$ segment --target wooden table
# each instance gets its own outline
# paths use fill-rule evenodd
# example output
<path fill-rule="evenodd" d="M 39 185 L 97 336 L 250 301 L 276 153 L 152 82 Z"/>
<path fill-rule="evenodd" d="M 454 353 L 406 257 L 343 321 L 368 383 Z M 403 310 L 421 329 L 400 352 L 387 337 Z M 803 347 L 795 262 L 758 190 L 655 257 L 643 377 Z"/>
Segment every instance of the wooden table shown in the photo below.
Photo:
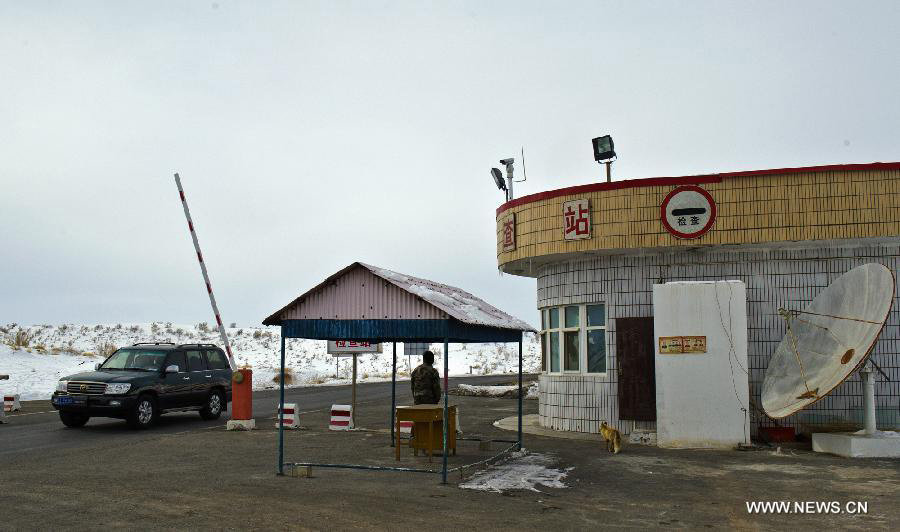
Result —
<path fill-rule="evenodd" d="M 400 435 L 400 421 L 410 421 L 414 422 L 413 436 L 409 441 L 409 446 L 414 448 L 416 454 L 420 450 L 427 450 L 430 463 L 435 449 L 441 449 L 443 453 L 443 405 L 421 404 L 412 406 L 397 406 L 396 411 L 396 434 Z M 449 449 L 456 455 L 456 421 L 457 409 L 456 405 L 448 406 L 448 425 L 447 444 Z M 396 445 L 396 459 L 400 461 L 400 444 L 399 439 Z"/>

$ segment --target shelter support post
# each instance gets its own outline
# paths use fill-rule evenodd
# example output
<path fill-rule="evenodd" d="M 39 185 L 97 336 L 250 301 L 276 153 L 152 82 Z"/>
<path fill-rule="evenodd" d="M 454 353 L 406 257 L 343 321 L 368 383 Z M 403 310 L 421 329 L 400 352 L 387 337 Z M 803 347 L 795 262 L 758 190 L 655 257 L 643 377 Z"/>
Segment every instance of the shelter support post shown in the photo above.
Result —
<path fill-rule="evenodd" d="M 357 399 L 356 401 L 357 393 L 357 355 L 353 353 L 352 358 L 352 382 L 351 415 L 351 423 L 352 427 L 356 428 L 356 407 Z"/>
<path fill-rule="evenodd" d="M 518 422 L 518 450 L 521 451 L 522 447 L 522 431 L 523 409 L 523 375 L 522 371 L 523 361 L 523 344 L 521 335 L 518 342 Z"/>
<path fill-rule="evenodd" d="M 444 342 L 443 358 L 444 364 L 444 394 L 443 417 L 443 451 L 442 456 L 443 460 L 442 473 L 442 484 L 447 484 L 448 464 L 448 428 L 449 424 L 448 409 L 449 375 L 449 341 L 445 337 Z"/>
<path fill-rule="evenodd" d="M 391 431 L 391 446 L 395 447 L 395 422 L 396 400 L 396 377 L 397 361 L 396 342 L 393 342 L 392 347 L 392 392 L 391 396 L 392 400 L 391 407 L 390 423 Z"/>
<path fill-rule="evenodd" d="M 277 471 L 278 475 L 283 476 L 283 464 L 284 430 L 282 413 L 284 408 L 285 398 L 285 334 L 284 327 L 281 327 L 281 346 L 280 369 L 280 374 L 279 381 L 280 385 L 279 404 L 278 414 L 279 424 L 278 458 Z"/>

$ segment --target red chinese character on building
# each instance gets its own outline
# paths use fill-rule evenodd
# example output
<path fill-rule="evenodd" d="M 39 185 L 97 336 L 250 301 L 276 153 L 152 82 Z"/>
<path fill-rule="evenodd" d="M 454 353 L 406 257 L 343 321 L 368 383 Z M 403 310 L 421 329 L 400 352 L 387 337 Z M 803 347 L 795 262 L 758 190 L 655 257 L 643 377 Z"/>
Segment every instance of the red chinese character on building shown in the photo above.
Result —
<path fill-rule="evenodd" d="M 570 239 L 589 238 L 591 226 L 589 200 L 584 199 L 582 200 L 576 200 L 564 203 L 563 211 L 564 217 L 564 235 L 566 239 Z"/>
<path fill-rule="evenodd" d="M 513 213 L 503 220 L 502 224 L 503 232 L 503 250 L 506 251 L 514 250 L 516 246 L 515 237 L 515 215 Z"/>

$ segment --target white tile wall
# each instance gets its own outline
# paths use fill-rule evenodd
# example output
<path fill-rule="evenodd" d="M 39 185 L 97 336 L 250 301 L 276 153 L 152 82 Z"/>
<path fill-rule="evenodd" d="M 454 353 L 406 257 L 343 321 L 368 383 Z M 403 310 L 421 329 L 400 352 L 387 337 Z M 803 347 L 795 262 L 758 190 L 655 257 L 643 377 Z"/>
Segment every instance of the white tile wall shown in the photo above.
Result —
<path fill-rule="evenodd" d="M 752 249 L 736 251 L 677 250 L 639 256 L 608 256 L 561 262 L 544 267 L 537 278 L 537 308 L 569 304 L 605 302 L 607 310 L 608 373 L 604 376 L 544 375 L 540 377 L 539 413 L 541 425 L 561 430 L 596 432 L 602 419 L 626 433 L 637 429 L 655 429 L 655 423 L 618 420 L 617 404 L 615 342 L 615 318 L 652 316 L 652 284 L 672 281 L 737 279 L 746 283 L 748 302 L 748 350 L 751 400 L 757 405 L 767 362 L 785 332 L 783 320 L 776 314 L 779 307 L 801 309 L 835 278 L 858 265 L 873 261 L 884 264 L 897 275 L 900 264 L 900 244 L 768 250 Z M 898 284 L 892 309 L 882 334 L 873 351 L 873 359 L 892 379 L 888 382 L 879 375 L 876 381 L 876 399 L 879 428 L 900 428 L 900 288 Z M 804 411 L 779 421 L 781 425 L 807 431 L 813 428 L 861 424 L 863 399 L 860 379 L 855 373 L 828 396 Z M 758 410 L 751 413 L 751 424 L 754 435 L 759 426 L 775 425 Z"/>

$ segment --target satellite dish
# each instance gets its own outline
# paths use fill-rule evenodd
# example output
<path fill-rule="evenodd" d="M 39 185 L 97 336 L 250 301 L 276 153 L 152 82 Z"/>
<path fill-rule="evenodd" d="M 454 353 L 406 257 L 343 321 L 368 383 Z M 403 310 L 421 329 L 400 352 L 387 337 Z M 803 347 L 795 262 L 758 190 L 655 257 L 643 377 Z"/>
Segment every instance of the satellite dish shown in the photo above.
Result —
<path fill-rule="evenodd" d="M 787 321 L 787 332 L 769 362 L 762 388 L 762 405 L 767 415 L 776 419 L 786 417 L 823 398 L 865 362 L 881 332 L 891 307 L 895 288 L 894 276 L 888 268 L 880 264 L 870 263 L 855 268 L 844 274 L 827 287 L 802 311 L 778 310 Z"/>
<path fill-rule="evenodd" d="M 506 191 L 507 189 L 506 185 L 503 179 L 502 172 L 497 168 L 491 168 L 491 174 L 498 189 Z"/>

